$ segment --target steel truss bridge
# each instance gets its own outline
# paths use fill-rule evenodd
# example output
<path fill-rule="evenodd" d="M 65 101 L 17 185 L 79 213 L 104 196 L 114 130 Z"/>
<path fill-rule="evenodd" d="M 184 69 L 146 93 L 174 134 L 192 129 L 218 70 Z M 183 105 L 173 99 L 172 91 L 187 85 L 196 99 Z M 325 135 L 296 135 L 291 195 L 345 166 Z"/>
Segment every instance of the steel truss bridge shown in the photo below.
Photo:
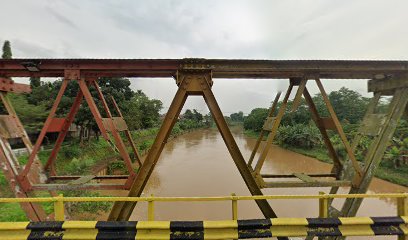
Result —
<path fill-rule="evenodd" d="M 51 220 L 33 197 L 36 191 L 49 191 L 52 196 L 57 197 L 57 191 L 77 189 L 91 190 L 112 189 L 124 189 L 129 191 L 129 197 L 140 197 L 143 190 L 159 158 L 164 146 L 186 100 L 191 95 L 203 96 L 235 164 L 264 216 L 273 224 L 278 218 L 268 201 L 262 197 L 262 188 L 296 187 L 331 187 L 330 196 L 337 193 L 339 187 L 348 187 L 350 196 L 357 196 L 366 192 L 377 168 L 382 159 L 388 143 L 392 137 L 398 121 L 407 110 L 408 94 L 408 61 L 348 61 L 326 60 L 237 60 L 192 58 L 188 59 L 0 59 L 0 98 L 8 114 L 0 116 L 0 165 L 16 197 L 27 199 L 20 203 L 31 221 Z M 115 109 L 109 109 L 107 101 L 98 84 L 99 77 L 132 77 L 136 78 L 149 77 L 171 78 L 175 79 L 178 89 L 176 93 L 157 136 L 144 162 L 141 160 L 122 115 L 114 100 L 110 98 Z M 278 109 L 280 93 L 276 96 L 262 130 L 261 135 L 249 159 L 245 159 L 239 149 L 225 121 L 212 90 L 216 78 L 241 79 L 288 79 L 290 84 Z M 286 112 L 289 96 L 292 91 L 296 91 L 292 111 L 295 111 L 303 96 L 308 106 L 313 120 L 321 133 L 329 155 L 334 163 L 331 172 L 318 174 L 296 173 L 276 175 L 261 172 L 263 164 L 274 139 L 281 120 Z M 55 169 L 57 155 L 71 125 L 83 101 L 86 101 L 102 135 L 109 143 L 114 150 L 118 151 L 128 170 L 129 175 L 83 176 L 59 176 Z M 11 77 L 63 77 L 62 85 L 47 119 L 35 144 L 31 143 L 12 105 L 7 97 L 8 93 L 30 93 L 29 87 L 23 84 L 13 83 Z M 374 96 L 354 140 L 350 143 L 346 137 L 340 123 L 324 89 L 324 83 L 331 79 L 354 79 L 355 81 L 368 80 L 368 91 L 373 92 Z M 340 210 L 331 206 L 332 198 L 326 198 L 327 214 L 320 217 L 332 219 L 339 225 L 346 223 L 339 218 L 351 218 L 355 216 L 362 201 L 361 197 L 348 197 Z M 57 117 L 56 113 L 67 86 L 72 81 L 78 82 L 79 90 L 69 113 L 63 118 Z M 127 221 L 137 202 L 123 199 L 115 202 L 109 217 L 108 221 Z M 50 132 L 58 133 L 57 141 L 45 166 L 40 163 L 37 156 L 45 136 Z M 330 116 L 320 116 L 307 88 L 309 82 L 316 82 Z M 13 138 L 21 138 L 29 153 L 28 164 L 21 165 L 11 150 L 9 142 Z M 363 162 L 357 161 L 354 152 L 364 136 L 369 137 L 372 141 Z M 341 160 L 331 141 L 328 134 L 338 134 L 347 153 L 347 157 Z M 392 226 L 403 224 L 398 234 L 404 239 L 406 232 L 406 204 L 398 220 L 381 219 L 377 221 L 392 222 Z M 136 173 L 132 168 L 132 159 L 125 146 L 121 133 L 122 131 L 134 152 L 134 159 L 141 166 Z M 382 96 L 392 96 L 386 113 L 375 111 Z M 94 88 L 103 105 L 103 113 L 99 110 L 89 89 Z M 125 179 L 125 184 L 94 183 L 102 179 Z M 347 221 L 370 225 L 372 230 L 377 223 L 375 219 L 360 221 L 351 219 Z M 234 233 L 226 238 L 240 238 L 240 222 L 234 222 L 231 226 L 238 226 Z M 287 239 L 290 234 L 277 235 L 279 239 Z M 303 227 L 308 228 L 310 222 L 303 221 Z M 296 181 L 276 181 L 282 179 L 290 178 Z M 22 224 L 18 230 L 31 228 Z M 12 225 L 0 225 L 8 229 Z M 341 237 L 342 233 L 331 237 Z"/>

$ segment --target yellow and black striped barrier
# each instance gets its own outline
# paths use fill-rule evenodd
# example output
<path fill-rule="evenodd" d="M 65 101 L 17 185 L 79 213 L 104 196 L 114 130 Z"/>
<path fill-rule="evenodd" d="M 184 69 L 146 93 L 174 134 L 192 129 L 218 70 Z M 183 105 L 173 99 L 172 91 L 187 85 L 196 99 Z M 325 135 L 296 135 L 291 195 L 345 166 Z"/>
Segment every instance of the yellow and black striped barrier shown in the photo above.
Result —
<path fill-rule="evenodd" d="M 284 236 L 288 237 L 321 236 L 364 236 L 387 235 L 408 235 L 408 217 L 350 217 L 348 218 L 285 218 L 242 220 L 216 221 L 120 221 L 116 222 L 102 221 L 59 221 L 37 222 L 14 222 L 0 223 L 0 239 L 15 240 L 55 240 L 59 239 L 80 240 L 121 240 L 140 239 L 151 240 L 172 239 L 177 240 L 200 239 L 232 239 L 265 238 Z"/>

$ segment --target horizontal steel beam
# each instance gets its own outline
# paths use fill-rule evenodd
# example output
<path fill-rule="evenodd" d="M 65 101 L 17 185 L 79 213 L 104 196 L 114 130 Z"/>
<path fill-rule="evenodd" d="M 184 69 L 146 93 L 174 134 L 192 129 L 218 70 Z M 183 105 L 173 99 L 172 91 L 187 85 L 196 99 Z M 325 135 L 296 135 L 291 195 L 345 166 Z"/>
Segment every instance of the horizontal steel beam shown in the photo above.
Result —
<path fill-rule="evenodd" d="M 32 186 L 32 190 L 45 191 L 54 191 L 61 190 L 59 191 L 76 190 L 121 190 L 125 189 L 124 184 L 111 184 L 105 183 L 107 184 L 84 184 L 80 185 L 60 184 L 33 184 Z"/>
<path fill-rule="evenodd" d="M 64 176 L 52 176 L 48 177 L 48 182 L 62 180 L 74 180 L 82 177 L 84 176 L 76 175 L 72 175 L 74 176 L 68 175 Z M 122 179 L 126 179 L 130 176 L 128 175 L 103 175 L 101 176 L 96 176 L 92 179 L 95 180 L 103 180 Z"/>
<path fill-rule="evenodd" d="M 314 77 L 333 79 L 360 79 L 383 78 L 389 76 L 404 74 L 408 74 L 408 61 L 376 61 L 334 60 L 253 60 L 219 59 L 0 59 L 0 76 L 7 77 L 28 77 L 32 76 L 41 77 L 64 77 L 64 70 L 75 69 L 80 69 L 83 76 L 101 77 L 105 76 L 136 77 L 172 77 L 176 75 L 178 70 L 184 69 L 212 69 L 213 78 L 274 78 L 278 79 L 282 78 L 305 77 L 313 78 Z"/>
<path fill-rule="evenodd" d="M 265 182 L 264 186 L 261 187 L 265 188 L 290 188 L 311 187 L 347 187 L 351 186 L 351 181 L 338 180 L 332 181 L 324 181 L 321 180 L 313 182 L 295 181 L 279 181 Z"/>
<path fill-rule="evenodd" d="M 298 178 L 293 174 L 261 174 L 262 178 Z M 318 174 L 307 174 L 308 176 L 313 177 L 331 177 L 335 178 L 337 177 L 336 174 L 330 173 L 320 173 Z"/>

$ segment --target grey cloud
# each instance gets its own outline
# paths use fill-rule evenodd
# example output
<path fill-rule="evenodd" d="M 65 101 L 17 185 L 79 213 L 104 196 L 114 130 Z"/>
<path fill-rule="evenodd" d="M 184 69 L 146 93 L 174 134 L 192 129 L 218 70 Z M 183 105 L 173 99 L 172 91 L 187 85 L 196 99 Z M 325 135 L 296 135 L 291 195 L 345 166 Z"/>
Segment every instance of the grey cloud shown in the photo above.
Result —
<path fill-rule="evenodd" d="M 62 15 L 57 11 L 49 7 L 46 7 L 46 10 L 54 16 L 57 20 L 65 25 L 69 26 L 73 28 L 78 28 L 76 24 L 72 21 L 66 17 Z"/>
<path fill-rule="evenodd" d="M 23 56 L 27 55 L 31 56 L 35 56 L 39 58 L 41 57 L 44 58 L 54 58 L 57 56 L 57 52 L 51 49 L 41 46 L 43 45 L 33 43 L 26 40 L 18 39 L 11 39 L 13 51 L 17 54 L 13 54 L 16 56 Z"/>
<path fill-rule="evenodd" d="M 8 39 L 12 41 L 14 56 L 25 57 L 142 57 L 165 58 L 197 57 L 212 58 L 289 59 L 408 59 L 408 31 L 404 24 L 408 21 L 407 9 L 408 2 L 404 0 L 389 1 L 385 0 L 314 0 L 312 4 L 309 0 L 229 0 L 221 1 L 211 0 L 205 1 L 173 0 L 142 1 L 126 0 L 60 1 L 56 0 L 42 1 L 22 0 L 18 1 L 5 1 L 2 5 L 3 13 L 0 17 L 0 35 L 3 40 Z M 272 80 L 256 81 L 228 81 L 216 80 L 214 86 L 216 96 L 223 111 L 230 112 L 241 110 L 247 112 L 256 107 L 268 107 L 276 91 L 286 89 L 281 81 Z M 132 88 L 144 90 L 149 96 L 160 99 L 164 102 L 164 107 L 169 106 L 176 89 L 174 82 L 167 80 L 132 79 Z M 356 90 L 367 96 L 365 81 L 330 81 L 323 81 L 328 91 L 336 90 L 343 86 Z M 189 108 L 206 109 L 200 99 L 193 99 L 187 103 Z M 317 88 L 310 86 L 312 93 L 317 93 Z"/>

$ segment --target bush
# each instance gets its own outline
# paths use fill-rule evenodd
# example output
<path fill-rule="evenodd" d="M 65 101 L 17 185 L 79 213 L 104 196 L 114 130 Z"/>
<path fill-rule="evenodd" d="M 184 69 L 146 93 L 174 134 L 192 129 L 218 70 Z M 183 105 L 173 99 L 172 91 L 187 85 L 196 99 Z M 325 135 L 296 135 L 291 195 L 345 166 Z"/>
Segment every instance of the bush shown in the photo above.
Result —
<path fill-rule="evenodd" d="M 86 172 L 87 169 L 94 164 L 94 161 L 91 159 L 81 159 L 73 158 L 70 163 L 66 166 L 65 170 L 70 173 L 82 174 L 82 173 Z"/>
<path fill-rule="evenodd" d="M 61 155 L 66 159 L 78 158 L 81 154 L 82 151 L 78 145 L 70 145 L 72 146 L 62 148 L 61 151 Z"/>
<path fill-rule="evenodd" d="M 276 138 L 279 145 L 289 145 L 303 148 L 307 148 L 309 149 L 320 145 L 322 142 L 319 130 L 315 126 L 299 124 L 296 124 L 292 126 L 283 126 L 279 127 Z"/>

